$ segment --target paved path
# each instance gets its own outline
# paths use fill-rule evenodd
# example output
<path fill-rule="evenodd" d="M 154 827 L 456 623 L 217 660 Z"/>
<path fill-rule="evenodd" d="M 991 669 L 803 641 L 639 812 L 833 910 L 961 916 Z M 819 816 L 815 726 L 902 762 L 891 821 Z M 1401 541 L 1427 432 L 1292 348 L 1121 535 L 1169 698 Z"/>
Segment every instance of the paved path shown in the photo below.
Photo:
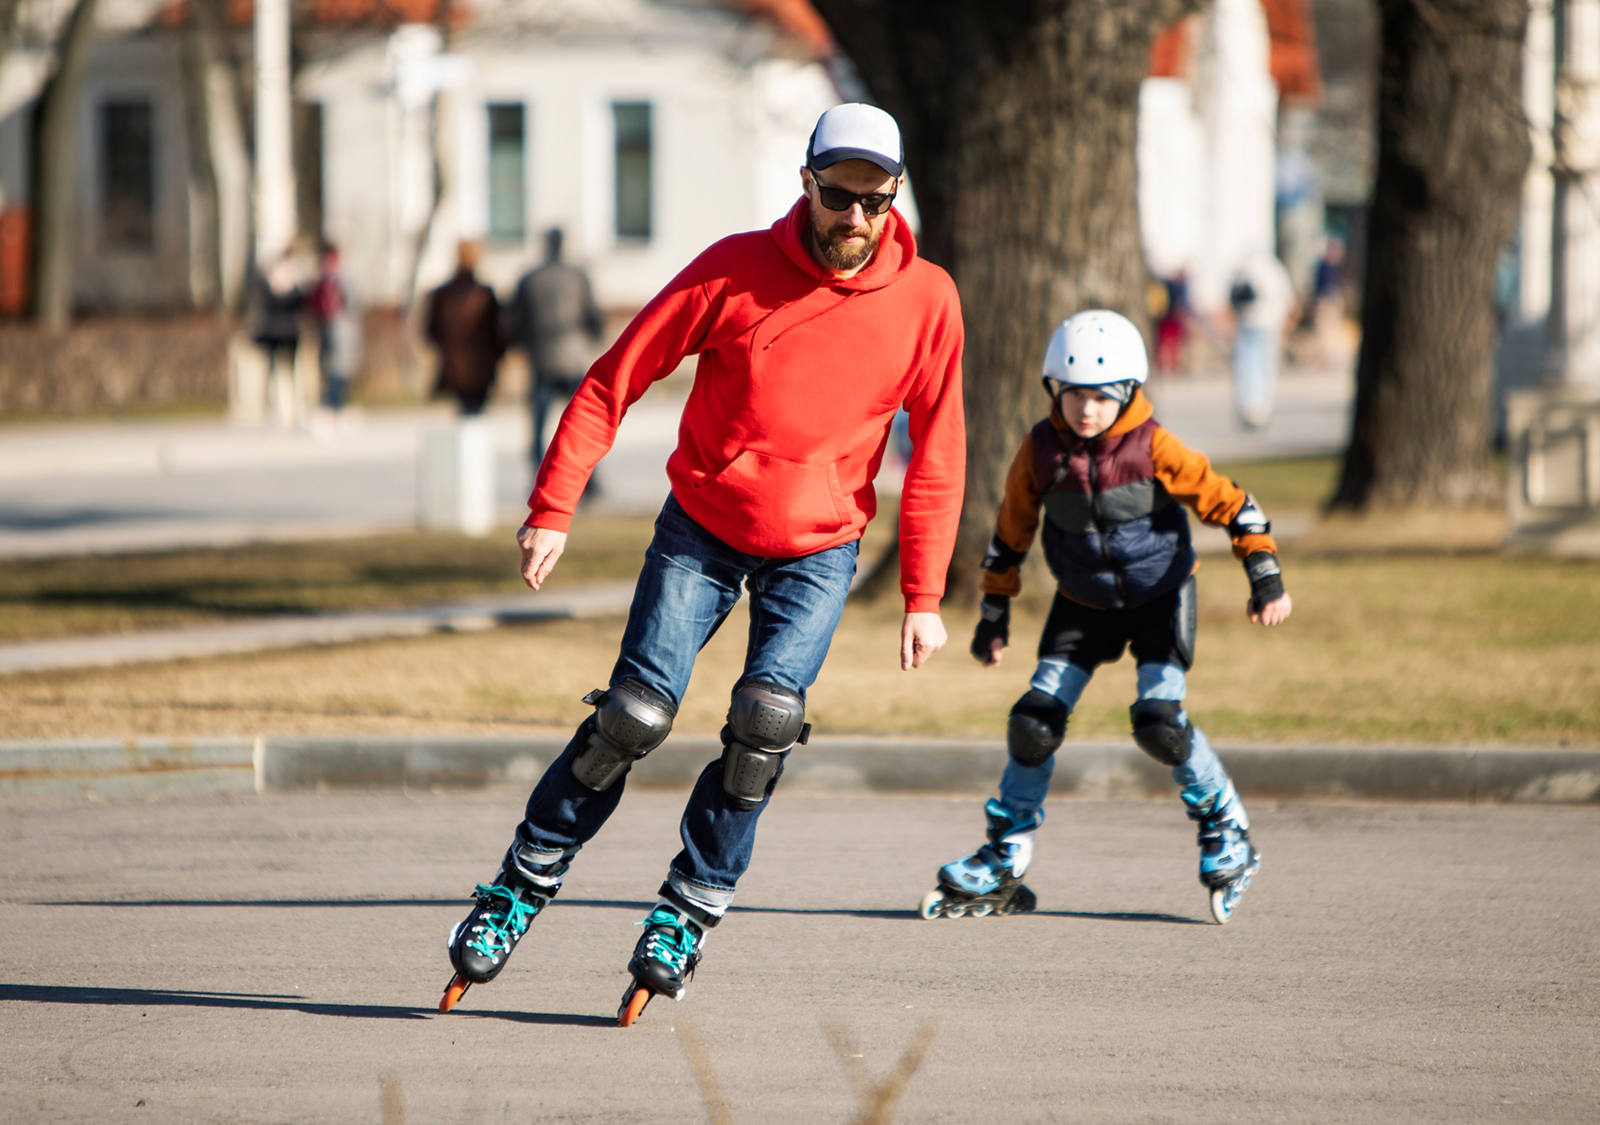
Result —
<path fill-rule="evenodd" d="M 852 1120 L 911 1053 L 897 1122 L 1592 1122 L 1600 1118 L 1594 1049 L 1600 993 L 1600 809 L 1252 803 L 1254 830 L 1266 857 L 1259 879 L 1228 927 L 1211 926 L 1194 872 L 1194 833 L 1174 802 L 1052 801 L 1029 880 L 1042 906 L 1035 916 L 922 922 L 912 911 L 938 866 L 978 840 L 982 817 L 977 799 L 811 796 L 779 790 L 734 911 L 708 942 L 705 962 L 681 1004 L 657 1000 L 628 1031 L 612 1024 L 626 961 L 676 839 L 682 792 L 638 791 L 577 861 L 564 891 L 497 981 L 473 990 L 449 1016 L 434 1009 L 448 973 L 443 939 L 503 847 L 524 799 L 520 787 L 475 795 L 211 797 L 156 802 L 0 801 L 0 1102 L 5 1120 L 47 1122 L 842 1122 Z M 701 1091 L 711 1081 L 727 1112 L 712 1117 Z"/>
<path fill-rule="evenodd" d="M 420 451 L 427 434 L 452 422 L 448 408 L 429 408 L 368 412 L 358 424 L 328 440 L 280 430 L 239 428 L 220 420 L 104 421 L 7 426 L 0 434 L 0 558 L 94 553 L 352 534 L 416 526 Z M 1351 387 L 1349 376 L 1297 374 L 1283 378 L 1279 415 L 1265 432 L 1243 432 L 1233 422 L 1229 385 L 1216 377 L 1174 380 L 1153 389 L 1160 416 L 1190 444 L 1219 460 L 1334 451 L 1346 441 Z M 672 386 L 656 388 L 631 409 L 598 475 L 606 491 L 602 506 L 619 511 L 654 511 L 666 494 L 665 460 L 674 444 L 682 392 Z M 496 509 L 509 524 L 521 520 L 531 480 L 525 459 L 528 427 L 526 411 L 504 405 L 487 415 L 496 464 Z"/>

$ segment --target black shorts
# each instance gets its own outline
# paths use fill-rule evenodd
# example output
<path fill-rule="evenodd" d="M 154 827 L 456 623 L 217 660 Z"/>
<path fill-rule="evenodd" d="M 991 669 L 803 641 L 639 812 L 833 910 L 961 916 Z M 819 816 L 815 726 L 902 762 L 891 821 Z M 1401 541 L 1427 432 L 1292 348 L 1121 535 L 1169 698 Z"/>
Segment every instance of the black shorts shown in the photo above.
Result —
<path fill-rule="evenodd" d="M 1173 663 L 1187 671 L 1193 663 L 1196 627 L 1196 582 L 1192 574 L 1178 589 L 1140 606 L 1126 609 L 1096 609 L 1056 595 L 1042 633 L 1038 651 L 1039 658 L 1064 659 L 1091 674 L 1099 665 L 1117 660 L 1130 648 L 1137 664 Z"/>

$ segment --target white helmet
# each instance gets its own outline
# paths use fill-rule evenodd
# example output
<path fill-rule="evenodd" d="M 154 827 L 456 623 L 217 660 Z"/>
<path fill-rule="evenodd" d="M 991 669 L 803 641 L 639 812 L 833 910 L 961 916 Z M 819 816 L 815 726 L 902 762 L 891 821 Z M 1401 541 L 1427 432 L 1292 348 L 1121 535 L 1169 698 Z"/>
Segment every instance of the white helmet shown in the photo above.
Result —
<path fill-rule="evenodd" d="M 1060 324 L 1049 341 L 1042 368 L 1047 392 L 1056 393 L 1049 383 L 1055 382 L 1068 385 L 1106 388 L 1106 393 L 1124 403 L 1131 401 L 1135 388 L 1145 382 L 1149 367 L 1144 339 L 1138 329 L 1125 317 L 1109 310 L 1095 309 L 1077 313 Z M 1109 389 L 1116 384 L 1128 384 L 1125 388 Z"/>

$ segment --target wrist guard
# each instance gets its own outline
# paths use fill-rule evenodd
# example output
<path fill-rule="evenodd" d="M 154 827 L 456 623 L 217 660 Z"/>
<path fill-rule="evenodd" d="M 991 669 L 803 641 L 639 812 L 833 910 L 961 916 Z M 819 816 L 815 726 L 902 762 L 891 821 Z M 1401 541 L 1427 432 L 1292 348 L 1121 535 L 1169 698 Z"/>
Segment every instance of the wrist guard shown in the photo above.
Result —
<path fill-rule="evenodd" d="M 975 628 L 971 649 L 972 654 L 980 660 L 987 661 L 994 641 L 998 639 L 1003 647 L 1009 643 L 1009 624 L 1010 598 L 992 594 L 983 596 L 980 605 L 980 617 Z"/>
<path fill-rule="evenodd" d="M 1252 600 L 1258 608 L 1282 597 L 1285 592 L 1279 562 L 1272 552 L 1258 551 L 1250 554 L 1242 561 L 1250 584 Z"/>

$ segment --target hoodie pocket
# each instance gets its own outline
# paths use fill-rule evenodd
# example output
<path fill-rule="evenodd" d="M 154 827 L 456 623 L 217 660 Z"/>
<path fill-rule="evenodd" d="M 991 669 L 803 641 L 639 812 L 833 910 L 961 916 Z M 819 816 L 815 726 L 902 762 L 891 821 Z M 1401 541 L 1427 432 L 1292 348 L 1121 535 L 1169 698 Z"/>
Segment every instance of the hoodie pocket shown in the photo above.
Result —
<path fill-rule="evenodd" d="M 798 463 L 746 448 L 718 473 L 695 483 L 697 494 L 725 520 L 747 521 L 752 530 L 758 528 L 767 534 L 787 536 L 834 531 L 846 525 L 845 506 L 836 465 Z"/>

